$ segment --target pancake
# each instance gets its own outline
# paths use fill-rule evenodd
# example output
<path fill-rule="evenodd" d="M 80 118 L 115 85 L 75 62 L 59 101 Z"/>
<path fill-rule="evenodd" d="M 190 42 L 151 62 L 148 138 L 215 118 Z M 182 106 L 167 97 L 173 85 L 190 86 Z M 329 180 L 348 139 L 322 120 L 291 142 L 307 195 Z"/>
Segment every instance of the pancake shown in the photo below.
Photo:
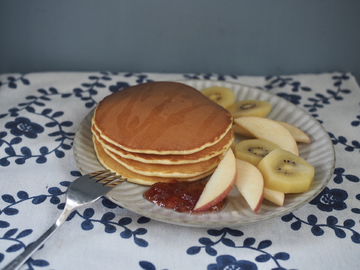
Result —
<path fill-rule="evenodd" d="M 92 132 L 96 137 L 97 140 L 101 143 L 102 147 L 118 155 L 123 158 L 127 159 L 131 159 L 140 162 L 151 164 L 168 164 L 166 165 L 175 164 L 188 164 L 208 160 L 214 157 L 224 153 L 232 144 L 234 140 L 234 133 L 230 129 L 225 136 L 217 143 L 211 146 L 205 148 L 197 152 L 187 155 L 160 155 L 129 152 L 121 148 L 116 146 L 101 138 L 99 133 L 93 125 L 92 127 Z"/>
<path fill-rule="evenodd" d="M 128 169 L 139 174 L 150 176 L 168 177 L 187 178 L 197 176 L 216 168 L 222 157 L 223 156 L 217 156 L 205 161 L 200 162 L 196 163 L 186 164 L 171 165 L 157 164 L 152 164 L 142 163 L 134 160 L 128 159 L 123 158 L 115 153 L 105 148 L 102 149 L 113 159 Z M 99 141 L 97 141 L 95 135 L 93 139 L 95 144 L 99 144 Z"/>
<path fill-rule="evenodd" d="M 228 132 L 232 126 L 232 116 L 227 110 L 210 100 L 197 90 L 184 84 L 172 82 L 151 82 L 130 87 L 112 94 L 100 101 L 95 111 L 93 122 L 95 128 L 99 131 L 101 139 L 107 141 L 113 145 L 129 152 L 163 155 L 186 155 L 197 152 L 218 143 Z"/>
<path fill-rule="evenodd" d="M 99 161 L 105 168 L 117 173 L 117 174 L 121 175 L 125 178 L 127 178 L 127 181 L 137 184 L 150 186 L 151 185 L 158 182 L 170 182 L 176 180 L 180 182 L 183 181 L 194 181 L 205 178 L 207 176 L 213 173 L 215 169 L 209 171 L 203 174 L 194 177 L 184 178 L 179 178 L 173 177 L 169 178 L 165 177 L 145 176 L 145 175 L 138 174 L 130 170 L 123 166 L 118 162 L 113 159 L 105 152 L 100 143 L 95 140 L 93 135 L 94 147 L 95 151 Z"/>

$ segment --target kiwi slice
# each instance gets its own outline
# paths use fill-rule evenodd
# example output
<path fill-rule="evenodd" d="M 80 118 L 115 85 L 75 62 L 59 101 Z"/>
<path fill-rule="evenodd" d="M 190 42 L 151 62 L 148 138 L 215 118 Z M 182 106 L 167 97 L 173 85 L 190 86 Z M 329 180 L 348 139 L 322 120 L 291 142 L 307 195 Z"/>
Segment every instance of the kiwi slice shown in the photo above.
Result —
<path fill-rule="evenodd" d="M 277 145 L 268 141 L 261 139 L 251 139 L 247 140 L 244 140 L 239 143 L 235 146 L 235 154 L 236 158 L 246 161 L 254 165 L 255 166 L 257 166 L 260 161 L 273 150 L 278 147 Z"/>
<path fill-rule="evenodd" d="M 307 191 L 310 187 L 313 181 L 315 170 L 313 166 L 304 159 L 285 150 L 278 148 L 272 151 L 260 161 L 257 167 L 263 175 L 265 187 L 285 193 L 301 193 Z"/>
<path fill-rule="evenodd" d="M 225 108 L 227 108 L 232 105 L 233 105 L 235 101 L 235 97 L 234 93 L 230 88 L 217 86 L 213 86 L 213 87 L 206 88 L 199 91 L 211 100 Z"/>
<path fill-rule="evenodd" d="M 251 116 L 266 117 L 270 111 L 271 110 L 271 106 L 269 102 L 265 101 L 255 100 L 243 100 L 233 104 L 233 105 L 227 108 L 234 118 L 246 116 Z"/>

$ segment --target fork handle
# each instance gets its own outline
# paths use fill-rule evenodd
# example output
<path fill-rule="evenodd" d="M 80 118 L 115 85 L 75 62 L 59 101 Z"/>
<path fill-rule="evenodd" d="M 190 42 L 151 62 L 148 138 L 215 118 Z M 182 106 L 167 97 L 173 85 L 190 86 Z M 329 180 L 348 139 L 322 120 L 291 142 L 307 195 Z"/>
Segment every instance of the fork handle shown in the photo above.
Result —
<path fill-rule="evenodd" d="M 34 253 L 54 234 L 65 221 L 66 219 L 74 209 L 74 208 L 65 207 L 65 208 L 59 217 L 53 225 L 41 236 L 33 243 L 20 254 L 12 261 L 1 270 L 16 270 L 20 268 L 31 256 Z"/>

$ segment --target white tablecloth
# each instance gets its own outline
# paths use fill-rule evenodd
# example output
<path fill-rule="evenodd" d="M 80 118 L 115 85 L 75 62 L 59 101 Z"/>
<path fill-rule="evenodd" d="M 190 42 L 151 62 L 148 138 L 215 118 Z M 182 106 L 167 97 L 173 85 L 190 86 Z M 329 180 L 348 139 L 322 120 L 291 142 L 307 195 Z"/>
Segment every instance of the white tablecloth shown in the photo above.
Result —
<path fill-rule="evenodd" d="M 73 157 L 72 144 L 76 130 L 83 119 L 103 97 L 113 92 L 138 83 L 161 80 L 198 79 L 224 80 L 254 86 L 287 99 L 306 111 L 321 123 L 328 132 L 334 144 L 336 155 L 335 171 L 328 185 L 318 197 L 293 213 L 274 219 L 235 228 L 212 229 L 185 227 L 163 223 L 138 215 L 120 207 L 103 198 L 86 208 L 76 211 L 52 238 L 24 265 L 22 269 L 170 269 L 342 269 L 360 269 L 360 89 L 354 77 L 349 73 L 311 74 L 287 76 L 253 77 L 210 74 L 177 74 L 86 72 L 54 73 L 0 74 L 0 269 L 4 266 L 49 228 L 60 214 L 64 203 L 64 193 L 69 183 L 80 174 Z"/>

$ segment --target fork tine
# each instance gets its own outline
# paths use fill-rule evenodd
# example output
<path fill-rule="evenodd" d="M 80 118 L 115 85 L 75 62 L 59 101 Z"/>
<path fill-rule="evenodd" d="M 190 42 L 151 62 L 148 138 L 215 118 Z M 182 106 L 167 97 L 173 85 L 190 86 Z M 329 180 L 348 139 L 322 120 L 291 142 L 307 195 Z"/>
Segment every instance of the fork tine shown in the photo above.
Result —
<path fill-rule="evenodd" d="M 90 179 L 101 179 L 105 177 L 103 176 L 104 174 L 106 178 L 109 174 L 114 175 L 116 174 L 114 173 L 109 170 L 100 170 L 102 171 L 98 171 L 89 173 L 90 177 Z"/>
<path fill-rule="evenodd" d="M 103 171 L 99 171 L 88 174 L 90 175 L 90 179 L 97 181 L 96 182 L 104 184 L 104 186 L 108 186 L 113 187 L 117 185 L 119 183 L 127 180 L 127 178 L 122 178 L 122 175 L 118 175 L 114 172 L 112 172 L 109 170 L 101 170 Z"/>

